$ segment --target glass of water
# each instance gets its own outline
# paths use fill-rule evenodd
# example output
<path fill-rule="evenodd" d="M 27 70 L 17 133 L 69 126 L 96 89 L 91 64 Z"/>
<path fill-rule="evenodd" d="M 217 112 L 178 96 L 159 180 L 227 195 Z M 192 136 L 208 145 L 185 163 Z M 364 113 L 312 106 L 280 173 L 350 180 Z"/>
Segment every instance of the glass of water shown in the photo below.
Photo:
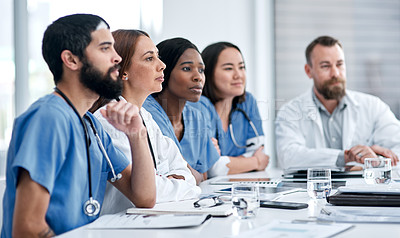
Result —
<path fill-rule="evenodd" d="M 331 171 L 330 169 L 318 168 L 309 168 L 307 172 L 307 191 L 310 197 L 314 199 L 323 199 L 330 195 L 332 185 L 331 184 Z"/>
<path fill-rule="evenodd" d="M 367 184 L 389 184 L 391 180 L 391 159 L 389 158 L 366 158 L 364 162 L 364 179 Z"/>
<path fill-rule="evenodd" d="M 246 219 L 255 217 L 259 208 L 259 189 L 258 185 L 254 184 L 238 183 L 234 183 L 232 186 L 232 206 L 234 215 L 241 219 Z"/>

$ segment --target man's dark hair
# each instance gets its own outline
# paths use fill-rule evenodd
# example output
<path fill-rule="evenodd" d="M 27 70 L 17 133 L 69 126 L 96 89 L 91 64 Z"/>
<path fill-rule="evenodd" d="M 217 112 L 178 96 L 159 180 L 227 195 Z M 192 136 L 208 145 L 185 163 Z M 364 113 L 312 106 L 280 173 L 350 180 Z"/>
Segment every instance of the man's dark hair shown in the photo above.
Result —
<path fill-rule="evenodd" d="M 218 59 L 222 51 L 228 48 L 233 48 L 237 50 L 242 54 L 239 48 L 235 45 L 229 42 L 218 42 L 212 44 L 208 46 L 203 50 L 201 54 L 205 65 L 205 77 L 206 79 L 203 91 L 203 95 L 210 99 L 213 104 L 214 104 L 222 99 L 218 98 L 215 92 L 216 88 L 215 83 L 215 79 L 214 74 Z M 233 100 L 233 106 L 236 106 L 237 103 L 245 102 L 245 91 L 241 96 L 236 96 Z"/>
<path fill-rule="evenodd" d="M 162 84 L 162 92 L 153 93 L 152 96 L 156 97 L 164 91 L 168 86 L 169 81 L 171 73 L 177 63 L 179 59 L 182 55 L 187 49 L 193 49 L 200 53 L 197 47 L 193 43 L 188 40 L 183 38 L 178 37 L 176 38 L 168 39 L 161 42 L 157 45 L 158 51 L 159 49 L 159 54 L 160 58 L 166 66 L 164 70 L 164 80 Z"/>
<path fill-rule="evenodd" d="M 330 47 L 336 45 L 336 44 L 342 48 L 340 41 L 332 37 L 328 36 L 320 36 L 312 41 L 307 47 L 305 52 L 307 63 L 308 65 L 312 66 L 311 58 L 311 54 L 315 46 L 319 44 L 320 45 Z"/>
<path fill-rule="evenodd" d="M 48 26 L 44 34 L 42 45 L 42 54 L 49 68 L 53 75 L 56 86 L 61 79 L 63 71 L 61 56 L 62 51 L 68 50 L 81 59 L 85 56 L 85 50 L 92 40 L 91 33 L 96 30 L 101 23 L 104 23 L 109 30 L 109 25 L 105 20 L 98 16 L 89 14 L 75 14 L 62 17 L 60 18 Z"/>

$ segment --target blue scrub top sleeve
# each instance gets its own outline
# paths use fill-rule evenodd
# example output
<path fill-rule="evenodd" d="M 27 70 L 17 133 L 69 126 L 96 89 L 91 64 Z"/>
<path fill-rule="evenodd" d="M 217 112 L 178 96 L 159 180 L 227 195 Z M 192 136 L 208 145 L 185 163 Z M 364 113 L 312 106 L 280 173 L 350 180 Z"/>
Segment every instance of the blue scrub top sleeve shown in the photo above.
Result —
<path fill-rule="evenodd" d="M 70 128 L 65 117 L 59 116 L 63 113 L 58 110 L 46 110 L 49 108 L 41 107 L 34 111 L 30 111 L 31 115 L 27 115 L 16 119 L 13 132 L 13 138 L 10 144 L 10 148 L 9 157 L 14 156 L 11 168 L 15 170 L 19 170 L 19 168 L 23 168 L 29 172 L 31 179 L 44 187 L 51 193 L 54 187 L 54 182 L 60 167 L 62 166 L 65 160 L 66 148 L 67 141 L 70 136 L 68 128 Z M 18 176 L 18 171 L 14 171 L 16 176 Z"/>

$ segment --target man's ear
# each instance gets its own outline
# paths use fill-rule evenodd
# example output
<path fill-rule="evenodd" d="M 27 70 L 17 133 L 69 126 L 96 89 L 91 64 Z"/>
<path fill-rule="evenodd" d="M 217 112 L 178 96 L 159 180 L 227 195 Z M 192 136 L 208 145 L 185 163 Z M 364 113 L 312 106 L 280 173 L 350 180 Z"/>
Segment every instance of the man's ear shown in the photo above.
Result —
<path fill-rule="evenodd" d="M 310 79 L 312 78 L 311 71 L 311 66 L 309 64 L 305 64 L 304 68 L 306 73 Z"/>
<path fill-rule="evenodd" d="M 78 70 L 80 66 L 80 61 L 78 56 L 74 55 L 71 51 L 67 50 L 63 50 L 61 54 L 61 58 L 65 66 L 71 70 L 74 71 Z"/>

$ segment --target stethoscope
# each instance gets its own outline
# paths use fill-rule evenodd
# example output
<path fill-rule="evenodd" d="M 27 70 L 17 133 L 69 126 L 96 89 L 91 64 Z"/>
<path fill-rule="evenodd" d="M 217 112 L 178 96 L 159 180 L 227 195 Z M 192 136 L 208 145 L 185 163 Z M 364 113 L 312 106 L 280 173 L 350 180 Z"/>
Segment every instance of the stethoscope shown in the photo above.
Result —
<path fill-rule="evenodd" d="M 90 140 L 87 127 L 83 119 L 87 119 L 89 122 L 93 131 L 101 151 L 111 169 L 114 178 L 111 178 L 111 182 L 114 182 L 123 177 L 121 173 L 116 174 L 113 166 L 106 152 L 99 136 L 90 117 L 85 114 L 82 119 L 79 114 L 77 110 L 67 96 L 60 90 L 56 87 L 54 91 L 61 95 L 63 99 L 67 102 L 77 115 L 84 129 L 85 137 L 86 149 L 88 169 L 89 191 L 89 199 L 83 204 L 83 208 L 84 212 L 87 216 L 95 216 L 99 214 L 101 205 L 98 201 L 93 198 L 92 191 L 91 172 L 90 153 L 89 148 Z"/>
<path fill-rule="evenodd" d="M 239 148 L 247 148 L 256 144 L 253 142 L 250 143 L 245 145 L 240 145 L 238 144 L 234 135 L 232 123 L 231 119 L 233 112 L 238 111 L 242 113 L 249 123 L 253 130 L 257 138 L 258 136 L 259 138 L 259 134 L 254 124 L 251 120 L 250 118 L 244 110 L 240 108 L 236 107 L 230 111 L 228 122 L 230 133 L 232 140 L 235 146 Z"/>

